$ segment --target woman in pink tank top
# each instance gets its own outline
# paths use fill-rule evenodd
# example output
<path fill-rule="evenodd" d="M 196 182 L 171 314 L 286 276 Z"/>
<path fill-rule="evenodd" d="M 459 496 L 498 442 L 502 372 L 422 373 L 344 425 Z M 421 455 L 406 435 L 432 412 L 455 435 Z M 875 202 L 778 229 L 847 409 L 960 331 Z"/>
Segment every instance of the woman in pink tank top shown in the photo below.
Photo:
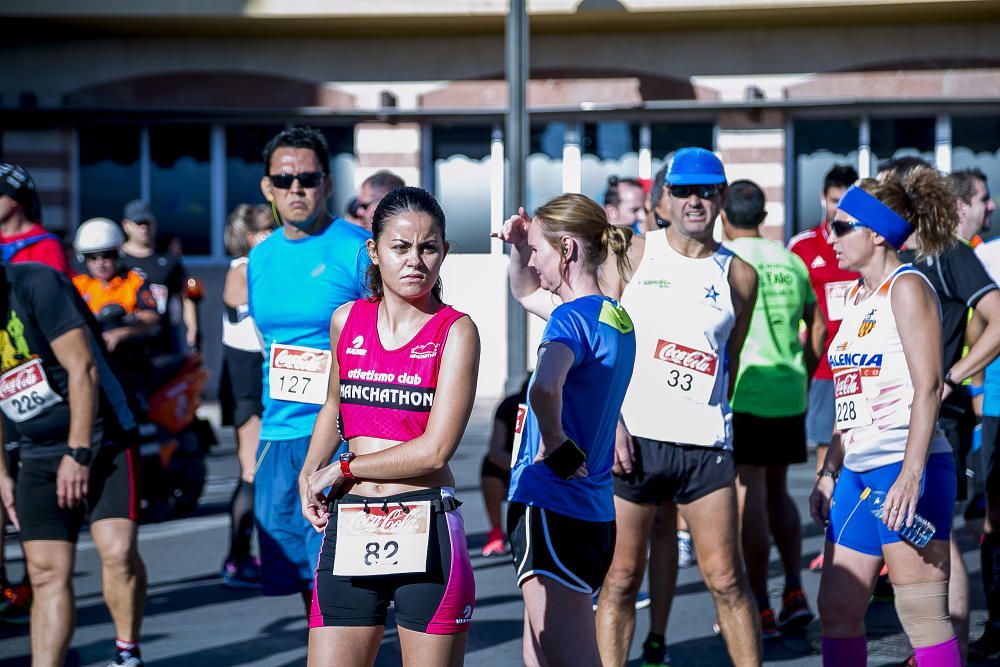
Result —
<path fill-rule="evenodd" d="M 434 198 L 423 189 L 408 187 L 389 192 L 376 209 L 368 250 L 372 263 L 367 282 L 371 297 L 343 305 L 334 314 L 330 324 L 335 356 L 309 365 L 309 374 L 329 370 L 328 393 L 316 421 L 300 482 L 303 515 L 325 536 L 318 563 L 310 616 L 309 665 L 373 665 L 384 631 L 388 604 L 394 602 L 403 662 L 407 665 L 461 665 L 474 604 L 474 581 L 450 462 L 464 433 L 474 402 L 480 347 L 478 331 L 469 317 L 442 303 L 438 273 L 449 248 L 445 238 L 445 215 Z M 338 415 L 351 451 L 328 463 L 339 445 Z"/>

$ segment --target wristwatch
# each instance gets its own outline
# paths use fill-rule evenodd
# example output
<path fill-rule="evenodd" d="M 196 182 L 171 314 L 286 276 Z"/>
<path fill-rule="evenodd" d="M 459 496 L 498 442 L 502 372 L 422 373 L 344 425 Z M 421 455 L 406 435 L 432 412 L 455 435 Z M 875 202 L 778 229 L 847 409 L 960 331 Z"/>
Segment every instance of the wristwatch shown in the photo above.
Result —
<path fill-rule="evenodd" d="M 67 447 L 66 455 L 67 455 L 80 465 L 87 466 L 91 464 L 93 453 L 89 447 Z"/>
<path fill-rule="evenodd" d="M 356 479 L 350 470 L 350 462 L 356 458 L 356 453 L 348 451 L 340 455 L 339 459 L 341 471 L 345 479 L 350 480 Z"/>
<path fill-rule="evenodd" d="M 956 382 L 951 376 L 951 371 L 949 370 L 944 376 L 944 383 L 949 386 L 952 390 L 957 392 L 962 391 L 962 385 L 960 382 Z"/>

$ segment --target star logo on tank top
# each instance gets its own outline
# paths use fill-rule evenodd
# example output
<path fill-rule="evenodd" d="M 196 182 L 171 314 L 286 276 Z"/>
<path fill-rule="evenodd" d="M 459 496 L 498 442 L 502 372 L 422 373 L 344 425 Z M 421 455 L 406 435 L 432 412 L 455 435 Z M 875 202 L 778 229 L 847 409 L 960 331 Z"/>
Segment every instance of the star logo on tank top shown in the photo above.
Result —
<path fill-rule="evenodd" d="M 873 329 L 876 323 L 875 317 L 876 309 L 872 309 L 865 317 L 859 326 L 858 337 L 863 337 L 869 334 Z"/>
<path fill-rule="evenodd" d="M 712 304 L 717 304 L 717 300 L 720 294 L 716 289 L 714 285 L 705 288 L 705 294 L 704 298 L 711 300 Z"/>

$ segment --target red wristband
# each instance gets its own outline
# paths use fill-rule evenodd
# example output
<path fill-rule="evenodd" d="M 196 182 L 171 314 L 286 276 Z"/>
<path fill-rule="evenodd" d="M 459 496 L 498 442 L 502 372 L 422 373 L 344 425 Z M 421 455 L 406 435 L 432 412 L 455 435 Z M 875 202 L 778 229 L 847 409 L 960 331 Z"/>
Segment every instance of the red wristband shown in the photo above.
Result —
<path fill-rule="evenodd" d="M 340 456 L 340 465 L 341 471 L 345 479 L 350 480 L 356 479 L 350 469 L 350 462 L 357 456 L 352 452 L 346 452 Z"/>

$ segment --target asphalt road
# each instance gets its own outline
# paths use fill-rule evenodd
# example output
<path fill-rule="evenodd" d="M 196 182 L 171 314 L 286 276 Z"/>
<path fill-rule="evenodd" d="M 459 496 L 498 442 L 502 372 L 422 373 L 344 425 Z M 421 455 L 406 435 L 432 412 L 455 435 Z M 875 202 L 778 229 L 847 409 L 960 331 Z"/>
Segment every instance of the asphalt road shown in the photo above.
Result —
<path fill-rule="evenodd" d="M 196 516 L 140 527 L 140 547 L 149 571 L 150 585 L 141 645 L 147 665 L 202 666 L 246 665 L 269 667 L 300 665 L 305 663 L 307 633 L 301 600 L 296 597 L 262 598 L 257 592 L 223 588 L 218 573 L 228 545 L 228 499 L 238 474 L 231 432 L 219 431 L 221 443 L 211 454 L 209 483 Z M 465 664 L 502 667 L 520 665 L 522 606 L 509 557 L 482 558 L 479 554 L 488 528 L 478 489 L 478 470 L 486 446 L 494 400 L 483 400 L 477 407 L 464 441 L 453 462 L 464 513 L 477 586 L 477 602 Z M 667 638 L 674 666 L 712 666 L 730 664 L 723 643 L 713 632 L 714 607 L 696 568 L 681 570 Z M 104 667 L 109 660 L 114 632 L 100 593 L 100 563 L 88 535 L 81 537 L 75 580 L 79 620 L 67 664 Z M 874 604 L 869 612 L 870 665 L 896 665 L 907 657 L 908 646 L 890 604 Z M 790 666 L 822 664 L 819 656 L 812 654 L 809 640 L 819 633 L 815 622 L 806 639 L 771 640 L 765 644 L 765 662 Z M 805 526 L 804 565 L 821 549 L 822 537 L 805 512 L 805 500 L 812 483 L 811 463 L 796 467 L 789 476 L 793 496 L 799 504 Z M 29 664 L 30 647 L 26 627 L 0 626 L 0 667 Z M 973 585 L 973 635 L 979 635 L 977 624 L 985 618 L 985 605 L 978 581 L 979 559 L 974 536 L 960 530 Z M 376 665 L 399 665 L 401 661 L 394 624 L 390 620 Z M 630 665 L 639 665 L 640 645 L 648 628 L 648 611 L 639 611 Z M 772 549 L 771 575 L 772 601 L 777 606 L 782 584 L 777 555 Z M 14 544 L 7 547 L 9 573 L 18 578 L 24 570 L 19 548 Z M 814 601 L 819 575 L 805 572 L 803 583 Z"/>

